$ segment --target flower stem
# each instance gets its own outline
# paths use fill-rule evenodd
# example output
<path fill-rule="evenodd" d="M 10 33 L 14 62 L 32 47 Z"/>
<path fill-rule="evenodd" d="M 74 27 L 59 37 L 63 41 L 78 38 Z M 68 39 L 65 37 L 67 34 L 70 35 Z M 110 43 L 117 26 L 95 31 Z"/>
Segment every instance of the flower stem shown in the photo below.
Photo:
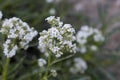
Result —
<path fill-rule="evenodd" d="M 5 63 L 2 75 L 2 80 L 7 80 L 8 67 L 10 62 L 10 58 L 7 58 L 6 61 L 6 63 Z"/>
<path fill-rule="evenodd" d="M 43 78 L 43 80 L 48 80 L 48 73 L 50 66 L 51 62 L 51 58 L 50 54 L 49 54 L 47 67 L 45 74 Z"/>
<path fill-rule="evenodd" d="M 74 56 L 76 54 L 72 54 L 72 55 L 67 56 L 63 58 L 53 61 L 50 65 L 51 66 L 57 63 L 70 58 Z"/>

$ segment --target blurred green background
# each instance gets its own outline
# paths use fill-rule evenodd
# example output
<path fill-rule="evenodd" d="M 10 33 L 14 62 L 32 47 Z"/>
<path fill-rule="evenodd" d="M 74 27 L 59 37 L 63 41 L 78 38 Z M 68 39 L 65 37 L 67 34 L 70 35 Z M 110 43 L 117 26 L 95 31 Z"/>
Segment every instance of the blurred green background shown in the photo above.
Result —
<path fill-rule="evenodd" d="M 61 17 L 61 20 L 65 22 L 65 23 L 69 23 L 73 25 L 77 32 L 79 30 L 81 25 L 89 25 L 95 27 L 96 27 L 102 30 L 106 39 L 104 43 L 101 47 L 99 51 L 92 56 L 91 61 L 87 61 L 90 66 L 85 75 L 80 75 L 84 78 L 82 79 L 75 79 L 78 80 L 88 80 L 82 76 L 90 76 L 93 78 L 90 80 L 119 80 L 120 71 L 119 69 L 120 61 L 119 63 L 120 53 L 120 22 L 119 24 L 120 18 L 120 13 L 119 9 L 120 5 L 120 0 L 71 0 L 62 0 L 59 2 L 47 3 L 46 0 L 0 0 L 0 9 L 3 13 L 3 17 L 6 18 L 17 17 L 28 23 L 31 27 L 34 27 L 37 31 L 41 31 L 44 29 L 48 29 L 49 25 L 45 20 L 46 17 L 53 15 Z M 26 51 L 23 50 L 21 55 L 20 53 L 18 57 L 14 57 L 11 61 L 12 65 L 9 72 L 9 79 L 11 80 L 15 79 L 16 80 L 37 80 L 38 76 L 38 71 L 39 69 L 37 65 L 35 59 L 36 61 L 39 55 L 40 57 L 40 52 L 36 48 L 36 40 L 35 40 L 31 43 L 31 47 Z M 1 62 L 0 63 L 2 67 L 4 63 L 4 58 L 0 57 Z M 55 14 L 51 14 L 50 11 L 53 7 L 55 10 Z M 2 68 L 1 66 L 0 69 L 0 73 L 1 75 Z M 65 75 L 69 77 L 69 74 Z M 31 78 L 34 76 L 35 79 Z M 80 76 L 79 74 L 76 76 Z M 59 79 L 55 79 L 53 80 L 57 80 Z M 14 64 L 17 63 L 18 61 L 18 64 Z M 34 66 L 34 68 L 31 67 Z M 19 76 L 22 75 L 22 77 Z"/>

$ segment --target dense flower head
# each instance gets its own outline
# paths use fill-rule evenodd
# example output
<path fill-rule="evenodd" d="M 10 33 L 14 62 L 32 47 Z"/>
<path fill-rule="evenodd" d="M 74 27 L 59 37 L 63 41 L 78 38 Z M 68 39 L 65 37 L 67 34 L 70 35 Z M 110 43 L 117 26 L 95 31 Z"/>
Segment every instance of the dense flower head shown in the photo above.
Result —
<path fill-rule="evenodd" d="M 84 73 L 87 68 L 87 64 L 86 63 L 82 58 L 78 57 L 76 57 L 76 59 L 75 57 L 73 61 L 73 65 L 74 66 L 70 67 L 70 72 L 73 74 L 80 73 Z"/>
<path fill-rule="evenodd" d="M 6 41 L 10 40 L 9 46 L 5 41 L 5 43 L 8 47 L 13 48 L 16 46 L 20 48 L 27 49 L 28 47 L 29 42 L 32 41 L 33 38 L 38 34 L 37 31 L 34 30 L 34 28 L 30 28 L 30 27 L 27 23 L 22 21 L 21 19 L 14 17 L 13 18 L 7 19 L 4 20 L 2 24 L 2 27 L 0 31 L 2 34 L 6 36 Z M 9 50 L 7 51 L 4 46 L 4 53 L 8 53 L 6 54 L 11 55 L 10 57 L 12 57 L 12 54 L 9 52 L 11 49 L 7 49 Z M 10 46 L 10 45 L 16 45 L 11 47 Z M 17 49 L 18 48 L 15 48 L 15 53 Z"/>
<path fill-rule="evenodd" d="M 49 52 L 49 51 L 53 53 L 53 55 L 54 53 L 56 57 L 60 57 L 63 53 L 65 50 L 72 53 L 73 51 L 75 54 L 76 48 L 76 44 L 72 43 L 75 41 L 75 37 L 74 35 L 75 31 L 73 27 L 69 24 L 64 24 L 64 26 L 62 20 L 61 22 L 59 17 L 55 18 L 55 16 L 51 16 L 47 18 L 46 19 L 51 26 L 52 27 L 47 30 L 42 30 L 44 31 L 40 32 L 39 42 L 39 46 L 38 46 L 41 51 L 45 53 Z"/>
<path fill-rule="evenodd" d="M 104 38 L 101 31 L 95 28 L 94 28 L 87 26 L 82 26 L 81 28 L 76 35 L 76 40 L 78 44 L 78 46 L 77 50 L 81 52 L 82 53 L 88 52 L 86 51 L 89 50 L 89 49 L 93 51 L 96 51 L 97 49 L 97 45 L 95 44 L 100 43 L 104 41 Z"/>

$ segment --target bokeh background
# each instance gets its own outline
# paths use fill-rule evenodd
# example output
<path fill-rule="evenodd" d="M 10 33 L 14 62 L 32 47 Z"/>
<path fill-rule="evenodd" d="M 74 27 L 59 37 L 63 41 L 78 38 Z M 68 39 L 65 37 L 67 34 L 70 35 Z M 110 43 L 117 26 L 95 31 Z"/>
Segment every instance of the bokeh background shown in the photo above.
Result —
<path fill-rule="evenodd" d="M 99 71 L 91 68 L 90 73 L 91 71 L 90 75 L 93 76 L 94 74 L 95 78 L 92 80 L 119 80 L 120 78 L 120 54 L 120 0 L 54 0 L 54 2 L 50 3 L 49 3 L 45 0 L 0 0 L 0 10 L 3 12 L 4 16 L 2 17 L 6 18 L 10 18 L 15 16 L 20 18 L 31 26 L 35 28 L 36 30 L 41 31 L 44 29 L 48 29 L 49 28 L 48 25 L 45 20 L 46 17 L 53 15 L 61 17 L 61 21 L 62 19 L 65 23 L 69 23 L 72 24 L 74 28 L 78 31 L 82 25 L 87 25 L 95 27 L 101 29 L 103 32 L 105 37 L 105 41 L 100 50 L 98 53 L 96 53 L 94 57 L 96 57 L 99 64 L 96 66 L 99 66 Z M 35 57 L 40 55 L 39 51 L 36 50 L 35 47 L 31 47 L 25 52 L 23 50 L 23 53 L 29 53 L 27 55 L 26 62 L 23 64 L 26 66 L 22 66 L 20 70 L 23 68 L 28 68 L 27 66 L 31 65 L 29 64 L 34 64 L 34 60 L 32 63 L 29 63 L 29 60 L 33 60 L 34 58 Z M 16 62 L 20 60 L 15 58 L 13 58 L 13 62 L 16 61 Z M 32 45 L 36 44 L 36 41 L 33 41 Z M 107 78 L 101 78 L 101 76 L 105 76 Z M 98 74 L 95 76 L 96 72 Z M 102 68 L 102 69 L 100 68 L 101 66 Z M 99 72 L 100 70 L 100 74 Z"/>

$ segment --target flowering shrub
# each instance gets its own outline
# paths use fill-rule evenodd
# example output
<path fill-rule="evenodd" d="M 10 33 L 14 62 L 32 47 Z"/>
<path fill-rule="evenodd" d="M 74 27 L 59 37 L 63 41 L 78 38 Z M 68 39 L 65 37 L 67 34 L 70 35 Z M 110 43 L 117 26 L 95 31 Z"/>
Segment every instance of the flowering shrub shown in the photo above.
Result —
<path fill-rule="evenodd" d="M 101 31 L 98 30 L 98 29 L 87 26 L 82 26 L 80 30 L 76 33 L 74 28 L 73 28 L 71 24 L 63 24 L 63 23 L 60 19 L 60 17 L 51 16 L 44 19 L 50 24 L 50 28 L 47 30 L 42 30 L 44 31 L 40 32 L 40 36 L 38 39 L 38 43 L 37 47 L 42 53 L 36 61 L 37 61 L 38 71 L 40 75 L 38 75 L 40 80 L 48 80 L 53 78 L 59 76 L 59 72 L 58 74 L 57 71 L 62 71 L 61 69 L 59 70 L 60 66 L 56 66 L 56 69 L 55 66 L 56 64 L 60 64 L 59 63 L 65 67 L 69 67 L 66 69 L 68 70 L 67 72 L 73 75 L 84 73 L 87 69 L 89 65 L 87 65 L 87 62 L 81 57 L 85 58 L 79 53 L 88 53 L 90 49 L 93 52 L 98 50 L 99 45 L 98 44 L 103 42 L 104 40 L 104 38 Z M 10 59 L 15 56 L 15 57 L 19 55 L 16 55 L 17 51 L 23 50 L 27 50 L 30 47 L 29 44 L 33 39 L 34 38 L 38 35 L 38 31 L 37 31 L 33 28 L 30 27 L 27 23 L 22 21 L 21 19 L 14 17 L 12 18 L 1 20 L 2 25 L 1 26 L 0 32 L 2 33 L 2 38 L 3 46 L 2 44 L 4 56 L 6 56 L 6 63 L 5 63 L 2 75 L 2 79 L 5 80 L 9 79 L 7 76 L 8 69 L 9 65 L 11 65 Z M 0 19 L 2 19 L 2 12 L 0 12 Z M 66 60 L 65 64 L 60 63 L 62 62 L 63 61 Z"/>
<path fill-rule="evenodd" d="M 21 0 L 12 1 L 11 3 L 8 2 L 12 0 L 4 2 L 4 0 L 0 3 L 1 10 L 7 15 L 3 15 L 1 11 L 0 14 L 0 26 L 1 24 L 0 31 L 0 66 L 0 80 L 115 80 L 103 67 L 105 63 L 107 64 L 111 64 L 108 59 L 108 55 L 107 58 L 104 56 L 101 57 L 100 54 L 104 51 L 102 47 L 106 40 L 106 35 L 104 31 L 102 28 L 105 24 L 101 23 L 103 26 L 95 25 L 93 25 L 97 27 L 95 28 L 91 27 L 87 25 L 82 24 L 88 24 L 87 19 L 86 21 L 86 16 L 79 14 L 74 13 L 74 12 L 71 7 L 73 5 L 69 5 L 69 7 L 65 2 L 68 0 L 42 0 L 38 1 L 30 0 L 29 1 Z M 10 17 L 14 15 L 16 15 L 21 18 L 14 17 L 10 18 L 4 18 L 6 17 Z M 76 27 L 80 27 L 79 31 Z M 72 24 L 66 24 L 66 22 L 70 23 Z M 59 17 L 54 17 L 56 16 L 61 16 Z M 31 25 L 36 27 L 31 27 Z M 84 26 L 78 26 L 78 25 L 82 25 Z M 19 4 L 15 4 L 18 3 L 19 1 Z M 9 9 L 9 14 L 8 12 Z M 65 20 L 63 21 L 60 20 Z M 94 24 L 89 24 L 92 25 Z"/>

